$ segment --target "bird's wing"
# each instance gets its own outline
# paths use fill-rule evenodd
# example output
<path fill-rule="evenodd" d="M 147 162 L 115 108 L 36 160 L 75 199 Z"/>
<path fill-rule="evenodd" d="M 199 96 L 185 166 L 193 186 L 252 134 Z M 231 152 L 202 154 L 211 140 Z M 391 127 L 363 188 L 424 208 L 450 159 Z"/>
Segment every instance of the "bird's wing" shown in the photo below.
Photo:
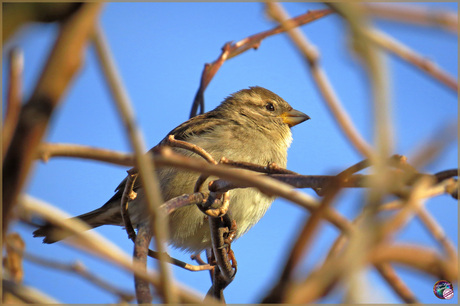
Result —
<path fill-rule="evenodd" d="M 156 146 L 150 149 L 147 153 L 151 153 L 159 146 L 164 145 L 169 135 L 174 135 L 176 140 L 181 140 L 186 141 L 192 136 L 203 135 L 211 131 L 216 126 L 225 124 L 227 120 L 223 120 L 224 118 L 219 112 L 211 111 L 194 117 L 181 124 L 168 133 L 168 135 Z M 113 200 L 121 198 L 127 179 L 127 176 L 117 187 L 115 190 L 116 194 L 110 199 Z M 141 182 L 138 178 L 134 185 L 133 189 L 134 191 L 141 187 Z"/>

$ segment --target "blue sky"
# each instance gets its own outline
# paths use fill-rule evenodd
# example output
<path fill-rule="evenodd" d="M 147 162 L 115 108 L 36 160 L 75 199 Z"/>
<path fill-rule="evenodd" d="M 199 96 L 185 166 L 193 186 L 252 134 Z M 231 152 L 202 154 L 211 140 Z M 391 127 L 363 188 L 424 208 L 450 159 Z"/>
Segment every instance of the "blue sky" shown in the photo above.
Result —
<path fill-rule="evenodd" d="M 188 118 L 204 64 L 215 60 L 224 44 L 271 28 L 275 25 L 265 16 L 262 3 L 107 3 L 100 19 L 134 108 L 148 147 L 154 146 L 173 128 Z M 258 50 L 251 50 L 225 63 L 210 84 L 205 94 L 206 110 L 214 109 L 228 94 L 255 84 L 268 88 L 281 96 L 295 108 L 309 115 L 313 119 L 293 128 L 293 140 L 288 157 L 288 168 L 303 174 L 334 174 L 363 159 L 343 136 L 322 100 L 303 61 L 286 36 L 278 35 L 264 40 Z M 395 129 L 394 153 L 410 156 L 419 147 L 437 135 L 433 133 L 449 122 L 457 122 L 458 105 L 456 93 L 394 56 L 385 56 L 390 78 L 392 118 Z M 46 137 L 46 141 L 82 144 L 128 152 L 130 147 L 91 46 L 86 52 L 85 63 L 55 114 Z M 235 280 L 225 291 L 227 303 L 253 303 L 259 300 L 279 271 L 297 230 L 307 215 L 304 210 L 280 198 L 256 226 L 233 245 L 239 267 Z M 71 159 L 53 159 L 46 164 L 39 162 L 26 189 L 29 194 L 53 204 L 72 215 L 77 215 L 100 206 L 111 196 L 114 189 L 125 176 L 125 167 Z M 321 55 L 321 64 L 354 123 L 368 142 L 372 143 L 373 130 L 372 99 L 366 75 L 348 47 L 346 28 L 338 16 L 332 15 L 301 28 L 312 43 L 316 45 Z M 433 61 L 457 78 L 458 62 L 457 36 L 440 29 L 378 20 L 376 26 Z M 46 269 L 25 261 L 25 284 L 36 287 L 64 303 L 116 303 L 113 296 L 71 275 Z M 18 231 L 26 242 L 27 251 L 64 262 L 83 261 L 88 268 L 99 273 L 118 286 L 133 291 L 132 276 L 98 259 L 73 250 L 60 243 L 45 246 L 31 235 L 33 229 L 16 223 L 12 229 Z M 25 98 L 30 95 L 57 32 L 57 25 L 36 25 L 23 29 L 3 50 L 3 61 L 13 43 L 23 48 L 25 59 L 24 84 Z M 445 195 L 427 202 L 427 208 L 444 228 L 449 238 L 458 246 L 458 206 L 454 200 Z M 397 268 L 401 276 L 423 303 L 440 303 L 431 290 L 437 279 L 403 268 Z M 338 233 L 331 225 L 324 225 L 299 273 L 304 273 L 319 264 Z M 418 221 L 414 219 L 398 237 L 398 241 L 436 247 L 436 243 Z M 336 205 L 338 211 L 350 218 L 355 217 L 363 202 L 363 193 L 359 190 L 346 190 Z M 190 272 L 175 268 L 173 277 L 204 294 L 210 286 L 208 272 Z M 458 143 L 452 142 L 436 161 L 419 170 L 431 173 L 457 167 Z M 372 292 L 379 302 L 395 303 L 400 301 L 372 268 L 367 274 Z M 132 245 L 121 228 L 109 226 L 96 230 L 128 253 L 132 253 Z M 324 6 L 311 3 L 285 3 L 285 7 L 293 17 Z M 457 12 L 457 3 L 424 3 L 420 6 L 445 8 Z M 333 303 L 342 300 L 339 290 L 322 302 Z M 188 261 L 188 255 L 171 249 L 172 256 Z M 457 296 L 442 303 L 457 303 Z M 3 89 L 7 83 L 3 64 Z M 314 196 L 314 191 L 304 190 Z"/>

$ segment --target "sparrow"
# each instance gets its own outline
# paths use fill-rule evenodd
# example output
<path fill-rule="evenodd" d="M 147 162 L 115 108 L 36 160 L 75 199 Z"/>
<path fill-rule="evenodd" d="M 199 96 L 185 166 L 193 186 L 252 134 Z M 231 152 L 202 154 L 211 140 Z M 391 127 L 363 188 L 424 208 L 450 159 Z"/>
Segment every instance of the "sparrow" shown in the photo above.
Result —
<path fill-rule="evenodd" d="M 172 130 L 154 149 L 165 144 L 169 135 L 174 135 L 175 139 L 195 144 L 210 153 L 216 161 L 224 157 L 230 160 L 253 163 L 265 166 L 271 162 L 285 169 L 287 162 L 287 151 L 292 141 L 291 128 L 311 118 L 305 114 L 294 109 L 284 100 L 274 93 L 262 87 L 255 86 L 244 89 L 230 95 L 215 109 L 192 118 Z M 176 248 L 189 252 L 198 253 L 212 246 L 208 218 L 194 204 L 177 209 L 168 216 L 169 224 L 169 244 Z M 275 197 L 266 195 L 254 188 L 233 189 L 229 193 L 229 213 L 232 219 L 236 221 L 236 231 L 234 240 L 240 237 L 260 220 L 274 201 Z M 181 195 L 193 193 L 195 184 L 200 174 L 171 167 L 162 167 L 155 170 L 159 182 L 163 200 L 168 200 Z M 126 177 L 116 189 L 114 195 L 100 208 L 76 217 L 94 228 L 104 225 L 113 225 L 124 226 L 120 210 L 120 203 Z M 129 214 L 134 227 L 148 216 L 144 201 L 144 195 L 140 180 L 137 180 L 134 187 L 137 197 L 129 202 Z M 33 233 L 34 237 L 44 237 L 43 243 L 53 243 L 66 237 L 64 233 L 59 234 L 51 224 L 45 224 Z M 202 158 L 194 153 L 180 148 L 171 148 L 177 153 L 196 158 Z M 210 177 L 200 191 L 207 192 L 208 181 L 216 178 Z"/>

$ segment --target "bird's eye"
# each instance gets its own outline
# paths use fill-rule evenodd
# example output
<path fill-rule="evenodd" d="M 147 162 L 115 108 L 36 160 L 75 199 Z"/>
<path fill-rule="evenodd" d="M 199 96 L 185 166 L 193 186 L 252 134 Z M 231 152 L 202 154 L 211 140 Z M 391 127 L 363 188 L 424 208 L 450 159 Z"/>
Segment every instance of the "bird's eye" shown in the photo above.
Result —
<path fill-rule="evenodd" d="M 274 111 L 275 109 L 274 105 L 273 104 L 269 102 L 270 103 L 267 103 L 265 107 L 266 107 L 266 109 L 270 111 Z"/>

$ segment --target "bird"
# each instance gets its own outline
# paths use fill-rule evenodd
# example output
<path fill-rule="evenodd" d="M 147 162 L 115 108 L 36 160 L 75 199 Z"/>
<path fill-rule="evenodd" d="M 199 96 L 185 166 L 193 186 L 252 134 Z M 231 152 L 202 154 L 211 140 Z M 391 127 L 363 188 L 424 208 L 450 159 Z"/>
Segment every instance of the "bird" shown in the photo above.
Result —
<path fill-rule="evenodd" d="M 156 146 L 149 151 L 165 144 L 169 136 L 173 135 L 175 139 L 185 141 L 200 147 L 209 153 L 216 161 L 224 157 L 230 160 L 252 163 L 265 166 L 272 163 L 285 169 L 287 162 L 287 151 L 292 141 L 292 127 L 310 119 L 308 115 L 294 109 L 283 99 L 271 91 L 259 86 L 254 86 L 237 91 L 225 98 L 215 109 L 196 116 L 177 126 Z M 197 254 L 206 249 L 212 247 L 210 230 L 206 215 L 202 213 L 196 205 L 189 205 L 175 210 L 168 216 L 169 232 L 169 244 L 177 249 Z M 229 214 L 236 223 L 235 240 L 242 236 L 262 218 L 276 197 L 266 195 L 253 187 L 229 190 Z M 196 181 L 201 174 L 170 167 L 160 167 L 155 169 L 164 201 L 186 194 L 193 194 Z M 101 207 L 90 212 L 74 217 L 86 222 L 92 229 L 104 225 L 113 225 L 124 226 L 120 208 L 120 202 L 126 181 L 126 177 L 115 190 L 115 194 Z M 134 227 L 148 216 L 144 201 L 144 193 L 140 182 L 137 179 L 133 190 L 137 193 L 137 197 L 129 202 L 129 212 L 131 221 Z M 44 237 L 43 242 L 49 244 L 60 240 L 71 234 L 58 233 L 53 225 L 45 224 L 33 232 L 33 237 Z M 196 158 L 200 158 L 195 153 L 179 148 L 171 148 L 177 153 Z M 207 192 L 208 184 L 203 184 L 200 191 Z"/>

